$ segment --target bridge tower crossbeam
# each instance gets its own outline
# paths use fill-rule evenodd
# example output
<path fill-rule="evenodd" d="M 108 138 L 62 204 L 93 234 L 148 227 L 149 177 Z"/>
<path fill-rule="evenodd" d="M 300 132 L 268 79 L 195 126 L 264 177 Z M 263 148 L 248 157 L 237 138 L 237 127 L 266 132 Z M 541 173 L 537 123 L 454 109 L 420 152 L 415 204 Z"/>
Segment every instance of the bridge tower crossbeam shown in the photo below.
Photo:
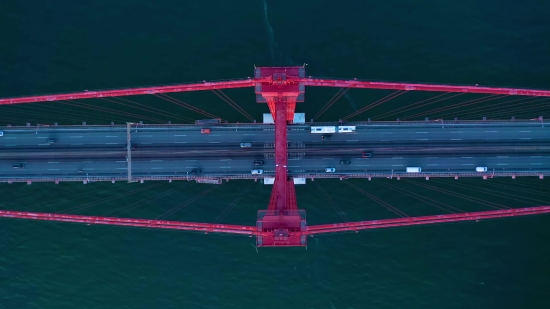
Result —
<path fill-rule="evenodd" d="M 302 82 L 291 81 L 291 79 L 301 78 L 305 77 L 305 67 L 257 67 L 255 71 L 255 77 L 264 81 L 255 84 L 257 103 L 267 103 L 275 123 L 275 179 L 267 211 L 261 209 L 258 213 L 257 227 L 259 232 L 264 232 L 261 236 L 257 236 L 257 246 L 306 246 L 307 238 L 302 232 L 306 230 L 305 211 L 298 210 L 293 179 L 288 176 L 287 124 L 293 121 L 296 103 L 304 101 L 304 93 L 305 87 Z"/>

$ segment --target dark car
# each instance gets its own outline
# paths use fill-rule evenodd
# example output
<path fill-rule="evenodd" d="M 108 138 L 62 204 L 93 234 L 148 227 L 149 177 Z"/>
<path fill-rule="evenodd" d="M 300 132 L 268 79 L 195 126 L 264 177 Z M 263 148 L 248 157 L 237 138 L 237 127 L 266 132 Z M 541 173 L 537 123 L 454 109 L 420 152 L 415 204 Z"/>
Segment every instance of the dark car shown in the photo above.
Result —
<path fill-rule="evenodd" d="M 203 170 L 199 168 L 195 168 L 191 170 L 191 174 L 196 175 L 198 175 L 203 174 Z"/>
<path fill-rule="evenodd" d="M 368 152 L 363 152 L 362 154 L 362 158 L 368 158 L 372 157 L 372 153 Z"/>
<path fill-rule="evenodd" d="M 265 164 L 265 161 L 263 160 L 255 160 L 254 162 L 254 166 L 260 166 Z"/>
<path fill-rule="evenodd" d="M 324 134 L 321 136 L 322 140 L 330 140 L 332 139 L 332 135 L 328 134 Z"/>
<path fill-rule="evenodd" d="M 351 163 L 351 161 L 349 160 L 340 160 L 340 164 L 343 165 L 350 165 Z"/>
<path fill-rule="evenodd" d="M 12 168 L 15 169 L 21 169 L 25 168 L 25 164 L 23 163 L 14 163 L 13 165 L 12 163 Z"/>

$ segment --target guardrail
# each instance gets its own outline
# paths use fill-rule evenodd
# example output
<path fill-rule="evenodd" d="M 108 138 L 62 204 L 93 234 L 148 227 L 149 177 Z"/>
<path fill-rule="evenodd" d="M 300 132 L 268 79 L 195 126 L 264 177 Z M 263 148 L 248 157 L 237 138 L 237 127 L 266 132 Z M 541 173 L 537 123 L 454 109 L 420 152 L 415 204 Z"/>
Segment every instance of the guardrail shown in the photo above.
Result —
<path fill-rule="evenodd" d="M 473 172 L 444 172 L 422 173 L 382 173 L 378 172 L 362 173 L 298 173 L 289 175 L 295 178 L 308 178 L 312 179 L 319 178 L 330 178 L 341 179 L 364 178 L 368 179 L 375 178 L 424 178 L 447 177 L 453 177 L 457 178 L 464 177 L 481 177 L 485 178 L 502 177 L 537 177 L 542 178 L 546 176 L 550 176 L 550 171 L 529 171 L 521 172 L 487 172 L 483 173 Z M 183 180 L 205 182 L 209 182 L 217 179 L 222 180 L 251 179 L 260 180 L 266 177 L 273 177 L 273 175 L 265 175 L 261 176 L 248 174 L 234 175 L 210 175 L 206 176 L 182 175 L 144 175 L 134 174 L 132 178 L 134 182 L 147 181 L 162 181 Z M 98 182 L 127 181 L 127 175 L 119 176 L 87 176 L 39 177 L 0 177 L 0 183 L 27 182 L 27 183 L 38 182 L 82 182 L 86 183 L 93 182 Z"/>
<path fill-rule="evenodd" d="M 368 127 L 379 126 L 431 126 L 435 127 L 448 126 L 472 126 L 476 125 L 483 126 L 488 125 L 539 126 L 550 125 L 550 120 L 536 118 L 528 120 L 447 120 L 409 121 L 366 121 L 344 122 L 307 122 L 304 124 L 294 124 L 289 125 L 289 129 L 296 128 L 308 128 L 311 126 L 332 126 L 347 125 Z M 255 123 L 227 123 L 225 124 L 206 125 L 186 124 L 132 124 L 132 128 L 136 128 L 140 130 L 157 129 L 195 129 L 207 127 L 212 128 L 234 128 L 238 129 L 251 128 L 255 129 L 266 128 L 273 128 L 275 124 Z M 126 124 L 118 125 L 59 125 L 19 126 L 0 126 L 0 130 L 7 131 L 26 131 L 65 130 L 97 130 L 122 130 L 126 130 Z"/>

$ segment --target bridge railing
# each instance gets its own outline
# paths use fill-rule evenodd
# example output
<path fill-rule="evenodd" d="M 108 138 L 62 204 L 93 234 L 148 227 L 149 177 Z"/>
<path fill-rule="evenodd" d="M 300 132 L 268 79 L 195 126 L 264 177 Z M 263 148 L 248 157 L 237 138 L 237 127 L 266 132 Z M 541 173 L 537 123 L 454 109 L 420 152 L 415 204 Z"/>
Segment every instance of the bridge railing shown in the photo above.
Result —
<path fill-rule="evenodd" d="M 312 179 L 319 178 L 333 178 L 340 179 L 363 178 L 417 178 L 456 177 L 483 177 L 487 178 L 500 177 L 541 177 L 550 176 L 550 171 L 526 171 L 506 172 L 503 171 L 499 172 L 487 172 L 483 173 L 475 172 L 443 172 L 421 173 L 407 173 L 399 172 L 389 173 L 383 172 L 347 173 L 294 173 L 289 176 L 296 178 L 308 178 Z M 144 181 L 188 180 L 189 181 L 210 182 L 206 180 L 227 180 L 248 179 L 263 180 L 264 177 L 273 177 L 273 175 L 268 175 L 260 176 L 248 174 L 228 175 L 204 175 L 200 176 L 190 175 L 147 175 L 133 174 L 132 179 L 137 182 Z M 91 175 L 87 176 L 52 176 L 0 177 L 0 182 L 29 182 L 69 182 L 76 181 L 80 182 L 127 181 L 127 175 L 113 176 L 98 176 Z"/>
<path fill-rule="evenodd" d="M 475 125 L 504 125 L 539 126 L 550 125 L 550 120 L 540 119 L 534 119 L 510 120 L 440 120 L 416 121 L 364 121 L 342 122 L 307 122 L 304 124 L 297 124 L 289 125 L 289 128 L 297 127 L 324 126 L 352 125 L 369 127 L 374 126 L 432 126 L 436 127 L 447 126 L 457 126 L 464 125 L 468 126 Z M 274 124 L 256 123 L 227 123 L 225 124 L 206 125 L 194 124 L 140 124 L 132 125 L 132 129 L 137 126 L 138 129 L 168 129 L 191 128 L 200 128 L 204 127 L 217 128 L 241 128 L 245 127 L 260 128 L 274 128 Z M 30 126 L 0 126 L 4 130 L 27 130 L 31 131 L 52 129 L 57 130 L 110 130 L 117 129 L 126 130 L 126 124 L 102 125 L 63 125 L 41 124 Z"/>

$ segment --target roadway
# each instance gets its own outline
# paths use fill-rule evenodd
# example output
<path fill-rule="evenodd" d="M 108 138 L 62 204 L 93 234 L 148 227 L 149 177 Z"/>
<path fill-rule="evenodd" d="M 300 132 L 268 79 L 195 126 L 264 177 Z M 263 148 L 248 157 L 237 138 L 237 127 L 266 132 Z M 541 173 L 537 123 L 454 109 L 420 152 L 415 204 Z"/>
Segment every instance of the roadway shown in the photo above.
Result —
<path fill-rule="evenodd" d="M 410 141 L 414 142 L 435 141 L 480 141 L 503 140 L 515 141 L 536 140 L 550 140 L 550 135 L 547 128 L 533 125 L 481 126 L 464 126 L 454 127 L 428 126 L 430 127 L 398 125 L 394 126 L 369 126 L 358 127 L 356 132 L 333 134 L 333 141 L 348 142 L 391 142 Z M 200 126 L 195 127 L 184 127 L 176 129 L 163 129 L 142 127 L 132 128 L 132 142 L 141 145 L 172 144 L 170 145 L 233 143 L 237 145 L 242 142 L 259 143 L 265 143 L 274 142 L 274 128 L 257 128 L 244 126 L 240 128 L 214 127 L 211 134 L 200 134 Z M 102 130 L 86 129 L 73 130 L 48 128 L 35 130 L 4 129 L 4 136 L 0 138 L 0 149 L 7 149 L 11 147 L 50 147 L 46 141 L 51 138 L 57 139 L 59 146 L 81 146 L 88 145 L 101 146 L 118 145 L 122 147 L 126 146 L 126 130 L 119 127 Z M 288 135 L 288 142 L 322 143 L 321 134 L 311 134 L 308 126 L 289 126 Z"/>
<path fill-rule="evenodd" d="M 289 153 L 294 153 L 302 159 L 290 159 L 288 169 L 290 174 L 324 173 L 325 167 L 335 167 L 338 174 L 372 172 L 403 172 L 407 166 L 421 166 L 423 172 L 474 172 L 476 166 L 487 166 L 490 171 L 550 171 L 550 135 L 545 127 L 529 125 L 505 125 L 444 127 L 438 126 L 392 126 L 358 127 L 355 133 L 334 133 L 331 141 L 323 141 L 320 134 L 311 134 L 308 126 L 289 126 L 288 137 L 290 144 Z M 204 169 L 204 176 L 247 175 L 255 167 L 252 160 L 263 159 L 267 162 L 262 168 L 266 176 L 274 176 L 273 148 L 274 130 L 268 127 L 213 128 L 211 134 L 201 134 L 199 126 L 173 129 L 143 128 L 132 129 L 131 137 L 136 149 L 132 151 L 132 175 L 187 175 L 194 168 Z M 0 138 L 0 178 L 42 176 L 46 177 L 91 175 L 100 176 L 122 176 L 127 174 L 126 145 L 126 128 L 118 127 L 99 130 L 78 128 L 74 130 L 50 128 L 44 129 L 4 129 L 4 136 Z M 12 169 L 12 163 L 26 163 L 26 169 Z M 239 147 L 240 142 L 251 142 L 253 147 L 245 149 Z M 373 158 L 360 158 L 363 151 L 372 152 Z M 340 159 L 350 159 L 351 165 L 340 165 Z M 52 145 L 47 144 L 47 139 L 56 138 L 58 143 Z"/>

